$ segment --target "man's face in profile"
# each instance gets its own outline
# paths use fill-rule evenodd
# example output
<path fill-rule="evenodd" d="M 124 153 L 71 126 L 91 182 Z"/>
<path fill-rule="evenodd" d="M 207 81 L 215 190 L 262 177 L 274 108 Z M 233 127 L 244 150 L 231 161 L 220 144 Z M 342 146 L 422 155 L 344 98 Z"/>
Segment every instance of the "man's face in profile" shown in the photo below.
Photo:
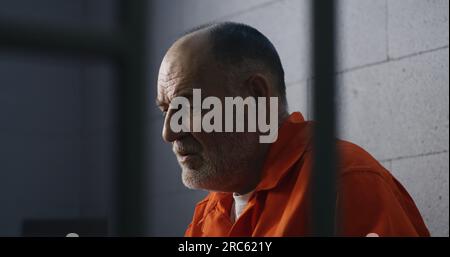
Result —
<path fill-rule="evenodd" d="M 232 89 L 232 87 L 239 87 L 239 81 L 231 81 L 224 70 L 219 67 L 208 51 L 209 43 L 207 38 L 203 36 L 186 37 L 177 41 L 169 50 L 163 60 L 159 71 L 157 101 L 160 108 L 165 114 L 165 119 L 162 134 L 164 141 L 172 143 L 173 151 L 182 169 L 182 180 L 187 187 L 195 189 L 204 189 L 214 191 L 235 191 L 245 179 L 244 171 L 248 171 L 249 167 L 254 165 L 258 144 L 258 137 L 256 133 L 243 132 L 239 133 L 175 132 L 170 128 L 170 119 L 176 110 L 169 109 L 169 105 L 175 97 L 184 96 L 192 101 L 193 88 L 201 89 L 202 99 L 208 96 L 215 96 L 223 100 L 225 96 L 234 96 L 242 94 Z M 202 115 L 207 112 L 203 110 Z"/>

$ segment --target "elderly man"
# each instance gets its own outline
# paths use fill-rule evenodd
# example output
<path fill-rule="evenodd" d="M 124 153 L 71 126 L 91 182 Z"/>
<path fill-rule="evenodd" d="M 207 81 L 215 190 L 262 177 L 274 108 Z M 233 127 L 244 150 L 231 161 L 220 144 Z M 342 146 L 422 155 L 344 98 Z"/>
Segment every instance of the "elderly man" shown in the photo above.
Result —
<path fill-rule="evenodd" d="M 172 144 L 174 152 L 181 167 L 183 183 L 189 188 L 209 190 L 208 196 L 197 204 L 192 221 L 186 231 L 185 236 L 294 236 L 311 235 L 311 168 L 312 162 L 311 139 L 311 122 L 305 121 L 299 112 L 288 114 L 283 69 L 275 48 L 265 36 L 251 26 L 228 22 L 203 26 L 187 33 L 173 44 L 164 57 L 160 68 L 158 82 L 157 104 L 165 115 L 165 120 L 162 135 L 164 140 Z M 412 199 L 398 181 L 368 153 L 354 144 L 338 140 L 337 147 L 340 158 L 338 170 L 336 212 L 336 234 L 344 236 L 364 236 L 368 235 L 391 236 L 429 236 L 428 231 Z M 248 131 L 231 133 L 213 131 L 173 130 L 171 120 L 178 109 L 170 104 L 175 98 L 184 97 L 192 102 L 194 89 L 201 89 L 202 96 L 216 96 L 223 102 L 226 97 L 279 98 L 277 106 L 265 105 L 272 112 L 277 111 L 278 136 L 273 143 L 261 143 L 259 136 L 263 133 L 259 129 L 255 132 Z M 198 113 L 193 112 L 189 117 L 192 122 Z M 245 113 L 247 120 L 250 115 Z"/>

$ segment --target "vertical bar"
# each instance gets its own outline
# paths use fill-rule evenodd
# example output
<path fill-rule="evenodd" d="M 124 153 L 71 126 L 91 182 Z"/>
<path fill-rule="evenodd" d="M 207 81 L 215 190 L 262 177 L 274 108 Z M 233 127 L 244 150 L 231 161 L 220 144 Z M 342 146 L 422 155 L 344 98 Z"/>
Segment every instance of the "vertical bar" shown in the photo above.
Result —
<path fill-rule="evenodd" d="M 74 55 L 79 54 L 108 57 L 118 62 L 120 71 L 120 82 L 118 91 L 119 99 L 119 129 L 118 133 L 119 141 L 119 170 L 115 177 L 116 202 L 114 208 L 113 220 L 111 228 L 112 235 L 129 236 L 145 235 L 146 229 L 146 195 L 145 190 L 146 174 L 145 163 L 147 138 L 146 90 L 146 24 L 147 0 L 121 0 L 121 31 L 120 35 L 88 30 L 78 31 L 67 31 L 59 29 L 38 27 L 33 25 L 6 24 L 0 22 L 0 48 L 5 47 Z"/>
<path fill-rule="evenodd" d="M 146 120 L 147 116 L 146 109 L 146 61 L 147 55 L 146 50 L 146 15 L 147 9 L 146 0 L 121 0 L 120 5 L 122 30 L 126 53 L 120 61 L 121 77 L 118 91 L 119 101 L 119 169 L 116 178 L 116 211 L 114 221 L 113 234 L 121 236 L 143 236 L 146 232 L 146 212 L 145 207 L 146 203 L 145 184 L 146 180 L 145 157 L 147 140 L 146 135 Z"/>
<path fill-rule="evenodd" d="M 335 70 L 335 0 L 312 0 L 313 28 L 313 55 L 312 62 L 314 80 L 313 85 L 313 98 L 314 118 L 316 121 L 314 132 L 314 156 L 312 194 L 312 220 L 313 230 L 312 232 L 314 236 L 331 236 L 335 235 L 335 207 L 336 195 L 335 191 L 336 187 L 335 182 L 336 157 L 335 142 L 335 120 L 336 118 L 334 105 L 335 89 L 335 82 L 334 78 Z"/>

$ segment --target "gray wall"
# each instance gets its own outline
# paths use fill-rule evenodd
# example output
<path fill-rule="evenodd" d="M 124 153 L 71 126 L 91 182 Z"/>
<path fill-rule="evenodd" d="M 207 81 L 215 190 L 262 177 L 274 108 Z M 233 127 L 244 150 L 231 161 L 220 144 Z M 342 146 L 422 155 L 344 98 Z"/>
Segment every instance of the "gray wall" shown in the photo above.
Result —
<path fill-rule="evenodd" d="M 448 147 L 449 143 L 448 0 L 341 0 L 339 27 L 340 65 L 337 79 L 341 82 L 339 92 L 340 136 L 364 147 L 385 165 L 404 184 L 415 200 L 434 236 L 449 236 L 449 186 Z M 29 218 L 57 218 L 108 217 L 110 209 L 110 179 L 115 170 L 114 107 L 115 70 L 105 61 L 62 57 L 53 57 L 0 50 L 0 236 L 20 235 L 22 220 Z M 298 110 L 311 120 L 310 96 L 311 76 L 309 69 L 309 8 L 307 0 L 153 0 L 150 11 L 149 99 L 150 150 L 149 157 L 149 235 L 167 236 L 182 235 L 192 216 L 194 205 L 207 193 L 188 190 L 181 183 L 180 170 L 169 146 L 161 141 L 162 117 L 153 105 L 158 67 L 165 51 L 182 31 L 209 21 L 226 20 L 244 22 L 257 28 L 269 37 L 278 49 L 285 68 L 290 111 Z M 0 5 L 0 19 L 80 28 L 91 27 L 110 29 L 115 25 L 115 1 L 103 0 L 41 0 L 38 4 L 31 0 L 1 0 Z"/>

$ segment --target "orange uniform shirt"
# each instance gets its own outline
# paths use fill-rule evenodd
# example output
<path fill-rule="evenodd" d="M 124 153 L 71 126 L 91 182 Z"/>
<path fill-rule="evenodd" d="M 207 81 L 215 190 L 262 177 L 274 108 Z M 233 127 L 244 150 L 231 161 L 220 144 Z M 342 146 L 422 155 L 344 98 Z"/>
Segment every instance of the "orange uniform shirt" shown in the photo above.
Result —
<path fill-rule="evenodd" d="M 311 235 L 311 224 L 310 195 L 312 163 L 311 138 L 311 122 L 305 122 L 301 114 L 297 112 L 292 114 L 280 127 L 277 141 L 271 145 L 263 169 L 262 178 L 255 190 L 242 214 L 234 223 L 229 219 L 233 201 L 232 193 L 211 192 L 206 198 L 197 204 L 192 221 L 184 236 L 300 236 Z M 337 177 L 336 226 L 336 233 L 340 236 L 365 236 L 370 233 L 376 233 L 380 236 L 429 236 L 429 233 L 412 199 L 398 181 L 368 153 L 361 148 L 351 143 L 338 140 L 337 145 L 339 156 L 339 172 Z"/>

